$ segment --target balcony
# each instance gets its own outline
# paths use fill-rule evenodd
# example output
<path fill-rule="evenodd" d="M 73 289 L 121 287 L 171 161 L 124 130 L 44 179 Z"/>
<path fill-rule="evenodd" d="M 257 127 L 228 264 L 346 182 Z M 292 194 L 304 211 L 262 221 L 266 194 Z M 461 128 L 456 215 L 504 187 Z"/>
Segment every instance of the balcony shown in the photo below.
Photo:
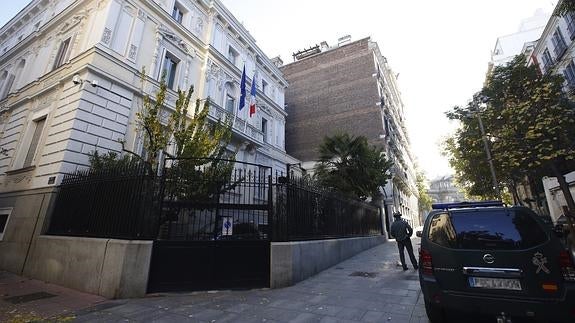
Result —
<path fill-rule="evenodd" d="M 239 117 L 235 115 L 235 121 L 233 124 L 233 133 L 253 142 L 260 146 L 264 146 L 264 136 L 263 132 Z M 210 107 L 209 116 L 214 120 L 228 119 L 232 120 L 233 116 L 234 115 L 222 107 L 210 101 Z"/>

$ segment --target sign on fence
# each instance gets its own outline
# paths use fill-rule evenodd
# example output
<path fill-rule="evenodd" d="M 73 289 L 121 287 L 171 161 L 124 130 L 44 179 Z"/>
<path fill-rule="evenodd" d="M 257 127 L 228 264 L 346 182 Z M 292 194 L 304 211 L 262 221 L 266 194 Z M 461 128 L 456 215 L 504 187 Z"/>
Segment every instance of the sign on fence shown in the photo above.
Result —
<path fill-rule="evenodd" d="M 233 218 L 230 216 L 225 216 L 223 217 L 222 218 L 222 236 L 231 236 L 233 233 Z"/>

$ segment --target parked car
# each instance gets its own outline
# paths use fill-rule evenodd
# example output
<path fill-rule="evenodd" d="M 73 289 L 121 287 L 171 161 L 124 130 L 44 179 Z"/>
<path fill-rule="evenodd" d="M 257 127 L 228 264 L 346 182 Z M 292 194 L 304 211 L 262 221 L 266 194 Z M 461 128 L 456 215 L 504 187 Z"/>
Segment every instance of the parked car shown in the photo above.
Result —
<path fill-rule="evenodd" d="M 421 238 L 419 277 L 427 314 L 432 323 L 443 322 L 450 311 L 468 312 L 469 317 L 481 314 L 497 318 L 497 322 L 507 322 L 515 317 L 544 322 L 575 322 L 575 266 L 572 256 L 555 234 L 551 227 L 541 220 L 537 214 L 525 207 L 506 207 L 500 201 L 490 202 L 469 202 L 446 204 L 435 204 L 425 222 Z"/>

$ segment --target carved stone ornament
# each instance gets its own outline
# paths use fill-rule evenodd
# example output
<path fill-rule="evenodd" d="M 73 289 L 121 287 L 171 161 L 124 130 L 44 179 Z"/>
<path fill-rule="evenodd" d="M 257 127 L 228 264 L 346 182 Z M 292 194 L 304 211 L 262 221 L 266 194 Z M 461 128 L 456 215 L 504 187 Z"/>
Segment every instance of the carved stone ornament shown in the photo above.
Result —
<path fill-rule="evenodd" d="M 29 173 L 25 173 L 11 176 L 7 177 L 9 178 L 9 182 L 14 183 L 21 183 L 25 181 L 29 183 L 30 182 L 32 178 L 31 173 L 27 172 Z M 6 184 L 8 184 L 7 182 Z"/>
<path fill-rule="evenodd" d="M 107 5 L 109 1 L 110 0 L 102 0 L 98 1 L 98 2 L 96 7 L 98 11 L 104 9 Z"/>
<path fill-rule="evenodd" d="M 208 66 L 206 76 L 206 81 L 214 80 L 215 81 L 219 91 L 221 91 L 223 87 L 224 81 L 224 73 L 222 69 L 211 60 L 208 60 Z"/>
<path fill-rule="evenodd" d="M 171 42 L 181 49 L 186 53 L 190 53 L 190 51 L 186 42 L 175 34 L 163 26 L 158 26 L 158 31 L 163 38 Z"/>
<path fill-rule="evenodd" d="M 195 27 L 194 29 L 197 34 L 202 34 L 204 26 L 204 22 L 202 18 L 198 16 L 196 19 Z"/>
<path fill-rule="evenodd" d="M 80 14 L 75 15 L 62 24 L 59 30 L 59 34 L 62 34 L 67 32 L 88 17 L 88 16 L 93 9 L 91 8 L 87 8 L 83 10 L 79 13 Z"/>
<path fill-rule="evenodd" d="M 272 114 L 270 110 L 267 106 L 263 105 L 258 105 L 258 108 L 265 113 L 266 113 L 271 116 L 272 116 Z"/>

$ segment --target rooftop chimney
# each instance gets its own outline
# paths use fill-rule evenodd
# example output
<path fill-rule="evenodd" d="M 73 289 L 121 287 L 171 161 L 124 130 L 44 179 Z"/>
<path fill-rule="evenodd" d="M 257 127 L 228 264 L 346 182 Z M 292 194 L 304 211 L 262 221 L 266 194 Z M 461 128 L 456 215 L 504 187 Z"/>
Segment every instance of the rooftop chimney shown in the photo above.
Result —
<path fill-rule="evenodd" d="M 351 42 L 351 35 L 345 35 L 347 36 L 340 37 L 338 40 L 338 46 L 341 46 Z"/>
<path fill-rule="evenodd" d="M 279 67 L 283 66 L 283 61 L 280 56 L 278 56 L 273 58 L 272 57 L 271 61 L 276 67 L 281 68 Z"/>

